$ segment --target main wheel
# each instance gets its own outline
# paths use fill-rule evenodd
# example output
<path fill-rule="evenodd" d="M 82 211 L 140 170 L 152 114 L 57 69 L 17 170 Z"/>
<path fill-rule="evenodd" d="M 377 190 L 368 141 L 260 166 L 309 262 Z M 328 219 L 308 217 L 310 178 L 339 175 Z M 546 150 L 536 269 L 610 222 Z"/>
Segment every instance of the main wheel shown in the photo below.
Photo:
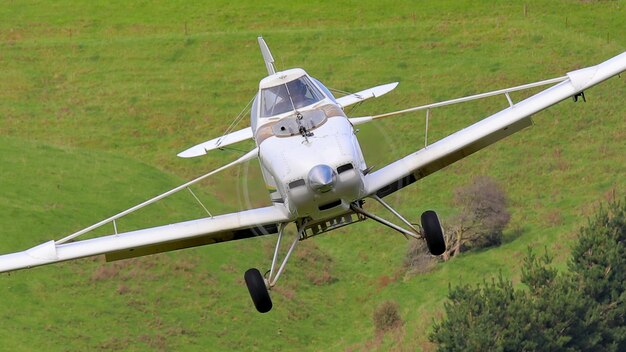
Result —
<path fill-rule="evenodd" d="M 251 296 L 253 302 L 257 310 L 261 313 L 265 313 L 270 311 L 272 307 L 272 302 L 270 297 L 269 292 L 266 286 L 265 281 L 260 272 L 256 268 L 252 268 L 245 272 L 244 277 L 246 284 Z"/>
<path fill-rule="evenodd" d="M 440 255 L 444 253 L 446 248 L 445 242 L 443 234 L 443 230 L 437 215 L 435 211 L 429 210 L 421 214 L 421 222 L 425 237 L 426 242 L 429 250 L 431 254 L 436 255 Z"/>

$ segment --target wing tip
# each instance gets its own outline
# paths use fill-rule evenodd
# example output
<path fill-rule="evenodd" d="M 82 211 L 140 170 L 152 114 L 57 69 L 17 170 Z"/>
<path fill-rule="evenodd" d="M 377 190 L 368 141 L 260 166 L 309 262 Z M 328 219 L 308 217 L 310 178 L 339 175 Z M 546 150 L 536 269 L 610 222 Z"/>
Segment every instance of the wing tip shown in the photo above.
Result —
<path fill-rule="evenodd" d="M 206 155 L 208 151 L 204 148 L 198 148 L 197 146 L 188 149 L 184 151 L 177 154 L 178 157 L 183 158 L 191 158 L 199 156 Z"/>
<path fill-rule="evenodd" d="M 399 84 L 399 82 L 394 82 L 386 84 L 376 87 L 380 89 L 376 92 L 375 97 L 379 97 L 388 93 L 395 89 Z"/>

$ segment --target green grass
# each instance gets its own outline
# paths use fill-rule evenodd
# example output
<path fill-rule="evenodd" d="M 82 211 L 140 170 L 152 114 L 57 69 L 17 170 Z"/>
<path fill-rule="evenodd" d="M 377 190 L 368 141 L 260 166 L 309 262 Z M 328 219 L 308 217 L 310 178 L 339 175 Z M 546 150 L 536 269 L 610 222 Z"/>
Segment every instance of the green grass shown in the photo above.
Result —
<path fill-rule="evenodd" d="M 253 96 L 265 71 L 255 37 L 264 34 L 280 68 L 302 67 L 330 87 L 353 91 L 397 80 L 402 83 L 393 93 L 350 111 L 351 117 L 383 112 L 559 76 L 574 69 L 595 64 L 626 50 L 625 1 L 528 1 L 522 4 L 501 1 L 355 2 L 300 4 L 279 1 L 193 4 L 181 1 L 105 5 L 94 2 L 59 1 L 52 4 L 25 1 L 1 6 L 0 21 L 0 253 L 24 249 L 73 232 L 236 158 L 237 152 L 218 152 L 196 160 L 175 158 L 179 151 L 220 134 Z M 415 220 L 423 209 L 437 209 L 444 217 L 454 213 L 451 202 L 454 189 L 478 175 L 490 175 L 502 183 L 510 197 L 513 218 L 500 248 L 465 255 L 437 267 L 431 274 L 407 277 L 398 272 L 407 246 L 404 238 L 374 223 L 364 222 L 302 243 L 273 297 L 276 308 L 268 315 L 255 314 L 241 274 L 249 267 L 267 268 L 271 259 L 274 237 L 217 245 L 112 264 L 87 259 L 0 276 L 0 351 L 64 350 L 433 350 L 426 337 L 433 320 L 440 317 L 448 285 L 483 282 L 500 272 L 518 281 L 520 264 L 528 246 L 550 250 L 563 266 L 576 232 L 599 201 L 625 190 L 624 78 L 611 80 L 586 92 L 588 103 L 564 102 L 534 116 L 536 125 L 409 187 L 388 199 L 400 212 Z M 381 166 L 423 146 L 423 113 L 363 125 L 359 136 L 369 164 Z M 244 181 L 249 181 L 252 206 L 268 204 L 256 161 L 202 183 L 195 188 L 210 210 L 218 213 L 245 208 Z M 507 106 L 504 96 L 432 111 L 430 138 L 431 142 Z M 119 222 L 122 230 L 204 216 L 189 194 L 182 194 Z M 398 301 L 405 324 L 400 331 L 380 337 L 373 332 L 372 311 L 387 298 Z M 516 101 L 529 93 L 515 93 Z M 319 280 L 327 273 L 332 280 Z"/>

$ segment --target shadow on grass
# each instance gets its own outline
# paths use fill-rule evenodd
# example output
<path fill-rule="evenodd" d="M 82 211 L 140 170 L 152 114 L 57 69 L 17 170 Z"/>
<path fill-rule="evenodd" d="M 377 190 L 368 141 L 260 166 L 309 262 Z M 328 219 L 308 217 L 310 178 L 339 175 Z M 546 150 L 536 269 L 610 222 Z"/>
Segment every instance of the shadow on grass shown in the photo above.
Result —
<path fill-rule="evenodd" d="M 519 238 L 528 231 L 525 228 L 520 226 L 516 226 L 516 227 L 507 231 L 503 234 L 502 243 L 502 244 L 506 244 L 511 243 Z"/>

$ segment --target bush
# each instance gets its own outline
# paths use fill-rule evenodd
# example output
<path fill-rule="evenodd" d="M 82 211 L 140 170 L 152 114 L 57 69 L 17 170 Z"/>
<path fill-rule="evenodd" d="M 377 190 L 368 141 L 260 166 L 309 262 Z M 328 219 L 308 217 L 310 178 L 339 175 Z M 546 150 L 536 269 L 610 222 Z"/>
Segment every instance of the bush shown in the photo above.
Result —
<path fill-rule="evenodd" d="M 478 248 L 483 248 L 500 245 L 502 241 L 502 233 L 510 219 L 510 214 L 506 207 L 507 201 L 505 193 L 495 180 L 485 176 L 481 176 L 474 179 L 470 185 L 456 189 L 453 204 L 460 209 L 458 215 L 448 220 L 445 233 L 448 247 L 443 259 L 448 259 L 462 251 Z"/>
<path fill-rule="evenodd" d="M 387 331 L 392 330 L 402 325 L 402 320 L 399 313 L 399 305 L 394 300 L 390 300 L 382 303 L 374 312 L 373 316 L 373 320 L 376 332 L 383 332 Z"/>

